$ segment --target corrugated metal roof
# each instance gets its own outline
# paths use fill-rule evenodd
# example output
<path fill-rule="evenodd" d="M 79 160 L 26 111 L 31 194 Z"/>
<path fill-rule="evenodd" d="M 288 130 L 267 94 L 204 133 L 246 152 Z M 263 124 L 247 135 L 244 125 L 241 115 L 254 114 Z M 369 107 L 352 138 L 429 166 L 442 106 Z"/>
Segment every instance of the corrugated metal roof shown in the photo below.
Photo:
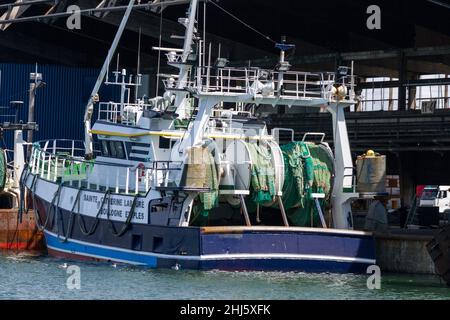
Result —
<path fill-rule="evenodd" d="M 38 65 L 38 72 L 42 74 L 46 86 L 37 91 L 35 110 L 35 120 L 39 126 L 39 131 L 34 133 L 34 141 L 54 138 L 71 139 L 83 139 L 83 119 L 85 106 L 100 70 L 91 68 L 76 68 L 54 65 Z M 19 119 L 26 122 L 28 115 L 28 96 L 30 72 L 35 72 L 36 64 L 10 64 L 0 63 L 1 78 L 0 89 L 0 107 L 10 107 L 10 101 L 17 100 L 23 101 L 24 105 L 19 114 Z M 119 100 L 119 89 L 109 86 L 102 86 L 100 93 L 101 101 Z M 0 113 L 0 121 L 13 121 L 13 117 L 4 117 L 15 113 L 12 108 L 1 108 Z M 12 132 L 7 132 L 5 136 L 5 142 L 8 148 L 12 148 Z"/>

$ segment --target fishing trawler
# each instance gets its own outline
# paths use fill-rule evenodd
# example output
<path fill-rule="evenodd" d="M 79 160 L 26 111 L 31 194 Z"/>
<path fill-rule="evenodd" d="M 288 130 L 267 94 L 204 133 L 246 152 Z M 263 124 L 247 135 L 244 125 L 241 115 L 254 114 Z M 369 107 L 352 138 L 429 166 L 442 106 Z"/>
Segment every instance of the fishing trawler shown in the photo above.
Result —
<path fill-rule="evenodd" d="M 1 112 L 0 117 L 0 139 L 1 143 L 0 150 L 0 253 L 13 253 L 25 251 L 29 253 L 39 253 L 45 250 L 44 239 L 43 233 L 37 229 L 34 214 L 29 214 L 24 216 L 18 213 L 23 211 L 26 200 L 23 193 L 20 179 L 25 162 L 25 148 L 28 143 L 24 141 L 23 132 L 27 132 L 28 138 L 31 139 L 33 131 L 37 130 L 38 126 L 30 115 L 27 122 L 19 121 L 19 110 L 23 105 L 23 101 L 10 101 L 11 107 L 0 107 Z M 31 98 L 30 109 L 34 109 L 34 98 L 36 91 L 42 84 L 42 74 L 35 72 L 30 74 L 30 88 L 29 95 Z M 8 132 L 12 132 L 14 147 L 9 149 L 5 141 L 4 136 Z M 15 115 L 8 114 L 8 110 L 15 110 Z"/>
<path fill-rule="evenodd" d="M 21 197 L 19 182 L 20 173 L 19 168 L 23 167 L 24 161 L 24 153 L 21 147 L 24 142 L 21 129 L 29 124 L 1 123 L 0 128 L 6 130 L 14 130 L 14 140 L 16 143 L 15 150 L 0 148 L 0 253 L 8 253 L 22 251 L 37 253 L 45 250 L 43 233 L 38 230 L 35 223 L 35 216 L 31 214 L 25 215 L 23 219 L 18 213 L 26 200 Z"/>
<path fill-rule="evenodd" d="M 135 99 L 130 103 L 131 92 L 141 84 L 141 75 L 129 76 L 125 70 L 116 70 L 111 77 L 109 70 L 111 59 L 134 4 L 131 0 L 128 6 L 87 105 L 84 119 L 85 137 L 80 141 L 54 139 L 34 143 L 30 159 L 23 171 L 22 181 L 32 196 L 37 220 L 44 231 L 49 254 L 54 256 L 166 268 L 242 270 L 266 270 L 320 272 L 365 272 L 368 266 L 375 263 L 375 248 L 372 233 L 353 230 L 350 202 L 356 198 L 352 161 L 343 108 L 354 104 L 353 70 L 346 68 L 347 74 L 290 71 L 290 65 L 285 59 L 285 52 L 292 47 L 284 42 L 277 44 L 280 54 L 279 64 L 272 70 L 250 67 L 228 67 L 226 60 L 219 57 L 212 65 L 205 44 L 197 34 L 196 15 L 199 0 L 190 1 L 187 17 L 178 20 L 186 27 L 183 48 L 154 48 L 165 53 L 169 65 L 178 69 L 178 74 L 164 76 L 165 94 L 151 99 Z M 333 116 L 334 151 L 325 143 L 323 134 L 306 133 L 301 141 L 295 141 L 292 129 L 276 128 L 269 130 L 256 111 L 261 105 L 296 107 L 326 108 Z M 120 86 L 121 102 L 99 102 L 98 91 L 104 79 L 106 84 Z M 288 137 L 290 142 L 281 145 L 280 136 Z M 94 109 L 98 117 L 93 124 Z"/>

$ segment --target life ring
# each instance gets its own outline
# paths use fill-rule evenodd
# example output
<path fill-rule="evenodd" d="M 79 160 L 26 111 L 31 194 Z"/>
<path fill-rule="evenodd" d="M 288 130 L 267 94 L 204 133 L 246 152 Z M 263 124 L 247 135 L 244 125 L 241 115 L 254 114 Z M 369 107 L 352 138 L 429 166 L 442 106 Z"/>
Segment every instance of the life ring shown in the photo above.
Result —
<path fill-rule="evenodd" d="M 139 182 L 141 182 L 143 177 L 145 177 L 145 171 L 146 169 L 144 163 L 140 163 L 136 166 L 136 170 L 138 171 L 138 176 Z"/>

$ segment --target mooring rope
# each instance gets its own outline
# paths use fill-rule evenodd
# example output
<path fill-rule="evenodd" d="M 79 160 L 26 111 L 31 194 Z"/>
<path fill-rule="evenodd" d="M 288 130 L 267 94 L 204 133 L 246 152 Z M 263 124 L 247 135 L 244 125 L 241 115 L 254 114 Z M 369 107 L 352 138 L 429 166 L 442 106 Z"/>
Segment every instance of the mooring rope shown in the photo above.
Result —
<path fill-rule="evenodd" d="M 133 217 L 137 202 L 138 194 L 136 194 L 133 199 L 132 205 L 131 206 L 130 211 L 125 222 L 125 224 L 119 232 L 117 232 L 114 225 L 112 220 L 109 219 L 110 211 L 110 201 L 108 204 L 107 219 L 109 222 L 110 229 L 113 235 L 117 237 L 121 237 L 126 231 L 130 225 Z"/>
<path fill-rule="evenodd" d="M 78 214 L 80 214 L 80 203 L 79 201 L 81 193 L 84 188 L 80 186 L 77 193 L 74 203 L 70 212 L 69 220 L 67 226 L 67 228 L 64 233 L 64 227 L 63 229 L 64 235 L 64 239 L 60 238 L 59 230 L 59 226 L 57 225 L 58 226 L 58 230 L 57 234 L 58 240 L 62 243 L 67 242 L 68 239 L 71 233 L 73 221 L 73 215 L 75 212 L 75 208 L 78 204 Z M 61 214 L 59 215 L 61 223 L 61 226 L 63 226 L 63 219 L 61 219 Z"/>
<path fill-rule="evenodd" d="M 111 193 L 111 192 L 108 188 L 105 192 L 101 205 L 95 217 L 96 220 L 92 226 L 89 231 L 87 231 L 85 223 L 81 213 L 78 214 L 78 222 L 80 229 L 83 234 L 88 236 L 93 234 L 95 231 L 98 225 L 99 221 L 99 217 L 102 211 L 107 198 L 108 198 L 108 203 L 110 203 Z"/>

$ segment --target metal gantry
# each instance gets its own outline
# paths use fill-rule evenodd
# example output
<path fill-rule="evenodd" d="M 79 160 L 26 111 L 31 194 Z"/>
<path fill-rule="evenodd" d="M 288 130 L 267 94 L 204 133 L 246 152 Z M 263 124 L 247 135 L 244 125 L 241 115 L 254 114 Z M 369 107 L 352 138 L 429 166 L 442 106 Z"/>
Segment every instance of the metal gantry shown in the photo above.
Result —
<path fill-rule="evenodd" d="M 66 7 L 71 3 L 76 3 L 76 1 L 60 0 L 17 0 L 16 2 L 2 5 L 0 6 L 0 10 L 7 9 L 7 10 L 0 18 L 0 30 L 6 30 L 12 23 L 29 22 L 41 22 L 46 20 L 71 16 L 73 12 L 72 10 L 66 11 Z M 93 15 L 97 17 L 104 17 L 107 13 L 112 12 L 125 11 L 128 6 L 126 5 L 116 5 L 116 1 L 108 1 L 102 0 L 95 8 L 79 8 L 81 9 L 77 12 L 82 15 Z M 169 6 L 184 4 L 191 2 L 187 0 L 150 0 L 143 3 L 145 1 L 139 1 L 133 5 L 133 9 L 142 9 L 154 11 L 160 11 Z M 33 5 L 41 5 L 43 4 L 47 4 L 51 6 L 44 14 L 34 15 L 23 17 L 22 15 Z"/>

